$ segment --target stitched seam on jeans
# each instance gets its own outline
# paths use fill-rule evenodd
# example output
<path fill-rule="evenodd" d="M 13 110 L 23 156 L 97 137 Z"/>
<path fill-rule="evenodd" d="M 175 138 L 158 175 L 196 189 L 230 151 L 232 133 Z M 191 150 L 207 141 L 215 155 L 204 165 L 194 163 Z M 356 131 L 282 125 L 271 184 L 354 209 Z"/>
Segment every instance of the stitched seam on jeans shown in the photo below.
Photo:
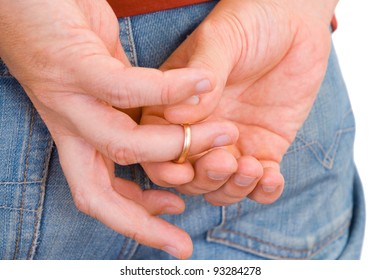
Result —
<path fill-rule="evenodd" d="M 354 112 L 353 111 L 351 107 L 348 111 L 347 109 L 347 112 L 344 114 L 342 122 L 350 115 Z"/>
<path fill-rule="evenodd" d="M 13 257 L 13 259 L 17 259 L 17 257 L 19 249 L 19 245 L 21 237 L 22 231 L 23 215 L 23 211 L 22 209 L 24 205 L 24 196 L 26 191 L 27 173 L 29 165 L 29 157 L 31 146 L 31 139 L 33 134 L 33 130 L 35 118 L 34 114 L 34 110 L 32 107 L 30 114 L 31 118 L 31 122 L 29 127 L 28 144 L 26 154 L 25 162 L 24 179 L 24 183 L 22 188 L 21 201 L 21 205 L 20 203 L 21 208 L 19 216 L 19 224 L 17 230 L 15 249 Z"/>
<path fill-rule="evenodd" d="M 315 156 L 320 163 L 326 168 L 331 169 L 333 166 L 334 158 L 328 153 L 335 147 L 334 153 L 333 156 L 335 156 L 338 149 L 337 149 L 339 145 L 338 144 L 342 134 L 349 133 L 355 131 L 355 127 L 351 127 L 349 128 L 343 129 L 336 131 L 334 138 L 333 144 L 329 147 L 329 152 L 326 152 L 323 147 L 318 141 L 314 141 L 307 143 L 307 141 L 298 135 L 297 138 L 298 139 L 304 143 L 305 145 L 296 148 L 287 152 L 286 154 L 290 154 L 308 148 Z M 316 150 L 315 151 L 314 145 L 317 145 L 322 152 L 325 158 L 321 158 Z"/>
<path fill-rule="evenodd" d="M 137 52 L 136 51 L 133 33 L 131 20 L 130 17 L 126 17 L 128 18 L 125 18 L 126 30 L 126 34 L 128 38 L 127 42 L 130 53 L 130 63 L 134 66 L 138 66 Z"/>
<path fill-rule="evenodd" d="M 334 167 L 333 166 L 335 157 L 338 150 L 339 144 L 341 140 L 342 134 L 345 133 L 351 132 L 355 130 L 354 126 L 347 128 L 341 128 L 343 127 L 347 117 L 352 114 L 352 109 L 350 108 L 343 116 L 342 120 L 340 125 L 341 129 L 337 130 L 335 134 L 333 143 L 329 148 L 325 156 L 324 163 L 330 168 Z"/>
<path fill-rule="evenodd" d="M 15 185 L 30 184 L 38 184 L 42 182 L 42 180 L 37 180 L 39 181 L 35 181 L 19 182 L 0 182 L 0 185 Z"/>
<path fill-rule="evenodd" d="M 220 225 L 219 226 L 224 230 L 226 224 L 228 213 L 227 214 L 229 207 L 235 207 L 233 206 L 222 206 L 222 221 Z M 241 214 L 241 202 L 237 202 L 239 203 L 236 203 L 237 210 L 237 214 L 235 218 L 234 216 L 233 219 L 239 219 Z M 231 216 L 230 218 L 232 218 Z"/>
<path fill-rule="evenodd" d="M 220 226 L 222 229 L 223 231 L 224 229 L 226 224 L 227 216 L 227 206 L 222 206 L 222 220 Z"/>
<path fill-rule="evenodd" d="M 301 150 L 308 149 L 313 153 L 319 162 L 323 165 L 324 165 L 323 161 L 313 147 L 315 145 L 317 145 L 324 155 L 325 153 L 323 146 L 319 143 L 320 142 L 313 140 L 315 141 L 309 142 L 307 144 L 307 141 L 301 137 L 297 136 L 297 140 L 298 139 L 304 143 L 304 145 L 293 150 L 287 152 L 286 154 L 290 154 Z"/>
<path fill-rule="evenodd" d="M 42 173 L 42 178 L 40 186 L 40 194 L 37 207 L 37 211 L 35 213 L 34 231 L 31 246 L 28 255 L 28 259 L 33 259 L 33 257 L 37 247 L 37 242 L 39 235 L 39 229 L 42 216 L 44 197 L 45 197 L 45 190 L 47 178 L 48 168 L 50 161 L 51 155 L 52 153 L 53 141 L 54 140 L 50 139 L 47 144 L 46 151 Z"/>
<path fill-rule="evenodd" d="M 298 135 L 297 134 L 296 138 L 302 141 L 304 144 L 303 146 L 297 147 L 291 150 L 289 150 L 285 153 L 288 154 L 293 153 L 306 148 L 309 148 L 311 145 L 318 144 L 325 155 L 325 152 L 323 148 L 317 140 L 312 140 L 314 141 L 309 142 L 305 139 Z M 354 131 L 355 131 L 355 126 L 351 126 L 351 127 L 340 129 L 335 132 L 337 133 L 348 133 Z M 341 121 L 340 127 L 343 127 L 346 118 L 352 114 L 352 109 L 350 108 L 347 112 L 343 114 L 342 123 Z M 318 159 L 320 159 L 319 156 Z M 329 153 L 328 151 L 327 154 Z"/>
<path fill-rule="evenodd" d="M 319 142 L 315 140 L 309 142 L 305 140 L 305 139 L 300 136 L 296 136 L 296 139 L 300 140 L 303 144 L 299 146 L 292 149 L 289 149 L 285 154 L 285 155 L 297 152 L 298 151 L 303 150 L 310 147 L 311 146 L 315 144 L 319 144 Z M 323 150 L 323 147 L 320 148 Z"/>
<path fill-rule="evenodd" d="M 125 237 L 125 242 L 124 242 L 122 247 L 117 257 L 117 260 L 122 260 L 125 252 L 127 248 L 130 241 L 130 239 L 126 238 Z"/>
<path fill-rule="evenodd" d="M 354 128 L 349 128 L 345 129 L 338 130 L 335 136 L 335 140 L 331 146 L 330 147 L 327 153 L 324 161 L 325 165 L 329 168 L 332 168 L 334 164 L 334 160 L 336 156 L 339 146 L 340 140 L 341 142 L 342 135 L 346 133 L 352 132 L 356 129 Z"/>
<path fill-rule="evenodd" d="M 127 259 L 127 260 L 131 259 L 136 252 L 137 249 L 139 245 L 139 243 L 138 243 L 132 239 L 128 238 L 125 238 L 125 241 L 117 257 L 118 260 Z M 130 244 L 131 244 L 132 248 L 129 250 L 127 254 L 126 255 L 126 250 L 127 250 Z"/>
<path fill-rule="evenodd" d="M 140 244 L 137 242 L 131 239 L 132 244 L 132 248 L 129 251 L 125 258 L 128 260 L 132 259 L 132 258 L 135 254 Z"/>
<path fill-rule="evenodd" d="M 19 211 L 32 212 L 36 212 L 36 210 L 34 209 L 19 208 L 7 206 L 3 205 L 5 206 L 0 206 L 0 209 L 3 209 L 15 211 Z"/>
<path fill-rule="evenodd" d="M 276 249 L 282 250 L 295 253 L 302 253 L 306 254 L 309 258 L 322 250 L 326 247 L 333 241 L 340 237 L 350 225 L 350 220 L 340 226 L 331 234 L 319 242 L 314 245 L 312 249 L 294 249 L 277 245 L 260 239 L 260 238 L 250 236 L 246 234 L 230 230 L 220 230 L 223 232 L 235 234 L 240 236 L 246 239 L 258 242 L 267 245 Z M 239 246 L 239 247 L 252 252 L 258 252 L 262 254 L 267 254 L 265 255 L 279 258 L 277 255 L 269 254 L 263 251 L 257 250 L 243 246 L 236 242 L 227 239 L 211 237 L 212 240 L 235 246 Z M 319 250 L 313 251 L 316 247 Z M 301 259 L 303 258 L 298 258 Z"/>
<path fill-rule="evenodd" d="M 241 202 L 237 203 L 237 215 L 236 219 L 239 219 L 241 215 L 241 211 L 242 205 L 241 207 Z"/>

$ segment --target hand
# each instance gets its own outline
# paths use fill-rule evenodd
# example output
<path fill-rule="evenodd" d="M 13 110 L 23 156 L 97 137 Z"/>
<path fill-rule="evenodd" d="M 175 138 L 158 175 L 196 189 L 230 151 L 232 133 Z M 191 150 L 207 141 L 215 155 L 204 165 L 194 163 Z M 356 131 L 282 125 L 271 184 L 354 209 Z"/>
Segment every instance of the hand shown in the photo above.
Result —
<path fill-rule="evenodd" d="M 178 185 L 177 190 L 190 194 L 205 193 L 205 198 L 214 205 L 223 205 L 236 202 L 246 196 L 261 203 L 272 203 L 282 194 L 284 181 L 280 171 L 280 164 L 283 157 L 309 113 L 325 73 L 330 47 L 330 36 L 329 27 L 336 1 L 282 1 L 222 0 L 204 21 L 164 64 L 162 69 L 175 69 L 183 67 L 203 68 L 215 72 L 217 79 L 215 91 L 220 93 L 220 99 L 207 97 L 203 99 L 201 105 L 189 112 L 191 105 L 183 103 L 175 106 L 159 106 L 146 108 L 143 113 L 142 123 L 156 123 L 158 118 L 171 123 L 195 122 L 200 120 L 199 116 L 213 114 L 206 120 L 230 120 L 239 128 L 240 136 L 238 142 L 229 149 L 230 153 L 224 150 L 213 150 L 197 159 L 194 164 L 195 174 L 194 180 L 186 182 L 177 180 L 180 169 L 169 163 L 156 163 L 143 165 L 147 173 L 160 185 Z M 190 172 L 190 166 L 183 166 L 181 173 Z M 236 161 L 231 157 L 231 153 L 235 156 Z M 258 164 L 258 160 L 263 169 Z"/>
<path fill-rule="evenodd" d="M 169 104 L 212 90 L 215 82 L 210 72 L 189 68 L 166 71 L 138 68 L 132 68 L 120 44 L 117 19 L 106 1 L 74 0 L 46 0 L 14 1 L 0 0 L 0 55 L 23 87 L 46 124 L 57 146 L 62 167 L 69 184 L 75 203 L 80 210 L 98 219 L 111 228 L 144 244 L 165 250 L 179 258 L 187 258 L 192 252 L 191 240 L 186 233 L 154 216 L 161 213 L 174 214 L 183 212 L 184 204 L 180 198 L 168 192 L 158 191 L 142 191 L 137 184 L 114 177 L 114 163 L 125 164 L 148 161 L 152 162 L 174 160 L 182 150 L 183 129 L 178 125 L 164 126 L 155 125 L 140 126 L 129 116 L 113 107 L 132 108 L 151 105 Z M 227 135 L 231 144 L 237 139 L 237 129 L 232 125 L 219 122 L 198 125 L 193 136 L 193 153 L 199 153 L 212 147 L 215 139 L 221 135 Z"/>

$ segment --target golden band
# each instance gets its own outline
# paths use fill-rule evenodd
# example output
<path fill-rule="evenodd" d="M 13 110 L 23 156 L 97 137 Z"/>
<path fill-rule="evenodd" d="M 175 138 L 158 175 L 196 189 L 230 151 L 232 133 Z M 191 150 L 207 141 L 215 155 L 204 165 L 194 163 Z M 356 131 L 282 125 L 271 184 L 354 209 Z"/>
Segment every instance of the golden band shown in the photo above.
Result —
<path fill-rule="evenodd" d="M 190 149 L 191 141 L 191 131 L 190 124 L 182 124 L 182 126 L 184 129 L 184 142 L 182 151 L 178 159 L 173 162 L 180 164 L 185 162 L 187 158 Z"/>

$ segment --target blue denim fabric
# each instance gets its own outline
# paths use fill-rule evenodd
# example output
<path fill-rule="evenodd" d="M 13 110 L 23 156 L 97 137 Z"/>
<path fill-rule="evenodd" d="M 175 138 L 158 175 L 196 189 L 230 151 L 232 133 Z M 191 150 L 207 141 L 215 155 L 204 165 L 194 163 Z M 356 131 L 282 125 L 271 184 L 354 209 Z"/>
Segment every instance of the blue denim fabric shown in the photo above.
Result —
<path fill-rule="evenodd" d="M 284 157 L 281 167 L 286 183 L 284 195 L 273 205 L 261 205 L 246 199 L 230 207 L 217 207 L 207 204 L 202 197 L 184 197 L 187 206 L 185 214 L 163 217 L 169 221 L 185 229 L 194 240 L 194 259 L 358 259 L 360 255 L 364 232 L 365 213 L 362 186 L 353 161 L 353 146 L 355 130 L 354 118 L 334 50 L 332 50 L 325 79 L 309 117 Z M 0 60 L 0 259 L 171 259 L 166 253 L 140 245 L 134 241 L 114 232 L 94 219 L 83 214 L 76 209 L 60 166 L 57 151 L 43 122 L 18 83 Z M 215 3 L 207 3 L 184 8 L 128 18 L 119 19 L 121 42 L 132 64 L 147 67 L 158 67 L 183 40 L 190 34 L 213 7 Z M 144 188 L 158 188 L 145 175 L 139 165 L 124 167 L 117 166 L 117 175 L 137 182 Z"/>

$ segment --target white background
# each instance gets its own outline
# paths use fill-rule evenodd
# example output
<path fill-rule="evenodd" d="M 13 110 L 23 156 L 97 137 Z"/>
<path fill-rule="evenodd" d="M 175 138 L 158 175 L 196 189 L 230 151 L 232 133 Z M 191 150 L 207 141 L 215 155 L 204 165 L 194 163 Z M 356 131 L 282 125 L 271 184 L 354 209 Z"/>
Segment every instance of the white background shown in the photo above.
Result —
<path fill-rule="evenodd" d="M 355 158 L 364 186 L 367 208 L 367 224 L 362 259 L 368 261 L 378 260 L 380 248 L 380 70 L 380 0 L 341 0 L 337 6 L 338 29 L 333 36 L 336 49 L 351 100 L 356 119 L 357 129 L 355 147 Z"/>

